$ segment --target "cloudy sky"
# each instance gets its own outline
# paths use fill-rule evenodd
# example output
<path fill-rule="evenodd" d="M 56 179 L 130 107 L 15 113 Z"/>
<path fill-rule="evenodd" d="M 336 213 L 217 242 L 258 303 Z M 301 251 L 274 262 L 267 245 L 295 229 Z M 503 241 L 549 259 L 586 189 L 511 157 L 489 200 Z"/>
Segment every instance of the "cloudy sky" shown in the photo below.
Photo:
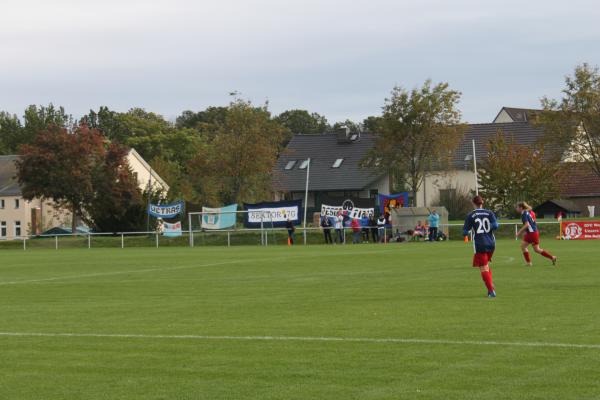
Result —
<path fill-rule="evenodd" d="M 323 114 L 332 122 L 348 118 L 356 120 L 379 113 L 384 100 L 394 85 L 411 88 L 430 78 L 434 81 L 445 81 L 463 93 L 460 107 L 467 122 L 490 122 L 501 106 L 536 107 L 542 95 L 559 96 L 565 75 L 571 72 L 576 64 L 586 62 L 600 66 L 600 7 L 596 0 L 545 1 L 391 0 L 287 0 L 95 0 L 0 0 L 0 109 L 20 114 L 28 104 L 60 104 L 77 117 L 103 104 L 122 112 L 136 105 L 172 118 L 184 109 L 199 110 L 211 105 L 226 105 L 233 90 L 259 104 L 267 100 L 274 114 L 290 108 L 303 108 Z"/>

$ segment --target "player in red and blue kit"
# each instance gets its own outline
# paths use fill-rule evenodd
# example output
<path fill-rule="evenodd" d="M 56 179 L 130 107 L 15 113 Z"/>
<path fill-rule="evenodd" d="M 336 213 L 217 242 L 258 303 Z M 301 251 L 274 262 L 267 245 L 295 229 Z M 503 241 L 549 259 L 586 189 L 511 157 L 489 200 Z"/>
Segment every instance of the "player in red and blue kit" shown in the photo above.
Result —
<path fill-rule="evenodd" d="M 489 265 L 495 250 L 496 242 L 493 231 L 499 228 L 495 214 L 491 211 L 483 208 L 483 200 L 481 196 L 475 196 L 472 201 L 476 208 L 466 218 L 463 229 L 463 235 L 467 237 L 471 231 L 473 234 L 473 240 L 475 252 L 473 259 L 473 266 L 480 269 L 482 279 L 488 291 L 488 297 L 496 297 L 496 293 L 494 287 L 492 279 L 492 272 Z"/>
<path fill-rule="evenodd" d="M 557 257 L 540 248 L 539 244 L 540 244 L 539 232 L 536 221 L 535 215 L 529 205 L 525 202 L 518 202 L 516 209 L 521 215 L 521 219 L 523 223 L 523 227 L 517 232 L 517 239 L 524 231 L 525 233 L 522 239 L 521 248 L 525 260 L 528 266 L 532 266 L 531 258 L 528 249 L 529 245 L 533 246 L 535 252 L 551 260 L 554 266 L 557 264 Z"/>

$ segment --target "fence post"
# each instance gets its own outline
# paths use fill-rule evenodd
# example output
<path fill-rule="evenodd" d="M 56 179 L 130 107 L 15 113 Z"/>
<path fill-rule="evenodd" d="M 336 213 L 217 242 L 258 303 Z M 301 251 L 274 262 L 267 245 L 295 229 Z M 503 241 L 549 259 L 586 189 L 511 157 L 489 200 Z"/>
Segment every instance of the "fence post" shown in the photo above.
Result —
<path fill-rule="evenodd" d="M 58 250 L 58 236 L 55 236 L 55 249 Z"/>
<path fill-rule="evenodd" d="M 156 232 L 156 248 L 159 248 L 159 234 L 160 233 Z"/>
<path fill-rule="evenodd" d="M 121 233 L 121 247 L 123 250 L 124 246 L 124 235 L 125 234 Z"/>
<path fill-rule="evenodd" d="M 229 248 L 231 246 L 230 237 L 230 233 L 232 232 L 228 231 L 227 232 L 227 244 Z"/>
<path fill-rule="evenodd" d="M 516 224 L 514 225 L 515 231 L 515 239 L 517 242 L 518 238 L 517 236 L 518 232 L 518 225 Z"/>
<path fill-rule="evenodd" d="M 189 240 L 189 246 L 193 248 L 194 246 L 194 241 L 192 223 L 192 215 L 188 213 L 189 234 L 190 235 Z M 202 219 L 202 214 L 200 214 L 200 219 Z"/>
<path fill-rule="evenodd" d="M 24 238 L 23 241 L 23 250 L 26 250 L 26 242 L 27 238 Z"/>
<path fill-rule="evenodd" d="M 88 234 L 88 249 L 92 248 L 91 247 L 91 236 L 92 235 Z"/>

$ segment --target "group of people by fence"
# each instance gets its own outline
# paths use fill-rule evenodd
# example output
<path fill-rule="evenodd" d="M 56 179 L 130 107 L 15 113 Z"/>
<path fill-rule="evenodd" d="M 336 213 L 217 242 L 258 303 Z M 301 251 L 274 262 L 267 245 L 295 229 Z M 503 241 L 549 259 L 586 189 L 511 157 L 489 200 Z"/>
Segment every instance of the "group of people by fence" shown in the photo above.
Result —
<path fill-rule="evenodd" d="M 320 219 L 320 226 L 323 232 L 324 238 L 326 244 L 339 244 L 346 243 L 346 229 L 350 230 L 353 244 L 366 243 L 386 243 L 392 241 L 404 241 L 408 238 L 416 240 L 423 238 L 433 242 L 439 239 L 439 225 L 440 217 L 434 208 L 431 212 L 427 220 L 427 225 L 423 225 L 420 220 L 415 228 L 400 232 L 397 230 L 394 234 L 391 216 L 389 213 L 382 214 L 377 218 L 373 215 L 364 215 L 359 218 L 350 218 L 341 212 L 334 216 L 321 215 Z"/>

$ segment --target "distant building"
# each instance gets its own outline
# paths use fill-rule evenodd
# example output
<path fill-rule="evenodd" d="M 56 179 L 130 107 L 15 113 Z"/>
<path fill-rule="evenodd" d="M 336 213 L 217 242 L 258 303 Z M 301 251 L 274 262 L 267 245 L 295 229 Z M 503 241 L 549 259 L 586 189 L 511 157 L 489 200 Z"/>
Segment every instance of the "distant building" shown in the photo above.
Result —
<path fill-rule="evenodd" d="M 492 123 L 500 123 L 523 122 L 531 122 L 533 118 L 537 114 L 538 114 L 543 110 L 535 109 L 518 108 L 510 107 L 502 107 L 502 108 L 494 119 Z"/>
<path fill-rule="evenodd" d="M 0 156 L 0 240 L 22 237 L 31 234 L 36 234 L 54 227 L 70 227 L 72 218 L 71 212 L 57 207 L 52 201 L 42 201 L 41 199 L 25 200 L 22 196 L 21 188 L 16 178 L 17 170 L 15 162 L 20 158 L 16 155 Z M 131 149 L 127 156 L 128 163 L 137 179 L 139 187 L 144 191 L 150 183 L 154 189 L 167 192 L 169 188 L 167 184 L 147 163 L 135 150 Z"/>
<path fill-rule="evenodd" d="M 310 168 L 308 206 L 309 211 L 314 211 L 321 203 L 322 197 L 335 198 L 353 197 L 358 198 L 376 198 L 378 193 L 389 193 L 389 178 L 387 174 L 372 168 L 363 168 L 362 165 L 374 145 L 374 137 L 368 133 L 360 135 L 342 132 L 333 134 L 311 135 L 294 135 L 284 152 L 280 156 L 273 172 L 273 185 L 276 192 L 276 200 L 287 199 L 304 199 L 305 193 L 308 164 L 306 160 L 310 159 Z"/>

